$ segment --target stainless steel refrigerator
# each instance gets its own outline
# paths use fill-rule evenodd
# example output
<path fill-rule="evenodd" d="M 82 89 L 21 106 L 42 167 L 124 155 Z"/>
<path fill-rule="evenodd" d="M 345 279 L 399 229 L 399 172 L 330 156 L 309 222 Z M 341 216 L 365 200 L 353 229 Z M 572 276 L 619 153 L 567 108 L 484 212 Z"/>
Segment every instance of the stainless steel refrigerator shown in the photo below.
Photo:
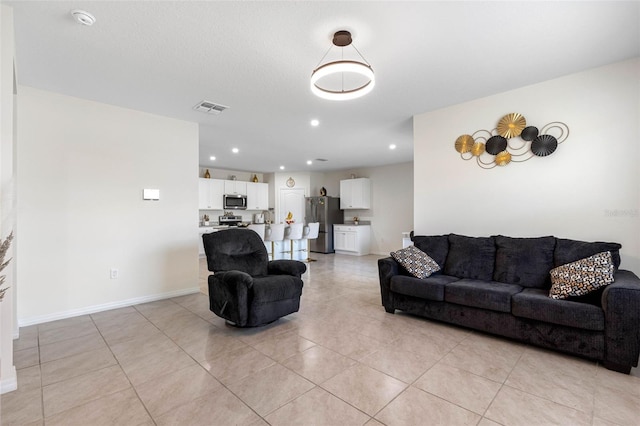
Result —
<path fill-rule="evenodd" d="M 343 213 L 340 209 L 340 199 L 326 196 L 315 196 L 313 197 L 306 197 L 305 204 L 305 223 L 319 222 L 319 235 L 317 239 L 310 240 L 310 248 L 311 252 L 324 253 L 334 253 L 333 230 L 333 225 L 343 223 Z"/>

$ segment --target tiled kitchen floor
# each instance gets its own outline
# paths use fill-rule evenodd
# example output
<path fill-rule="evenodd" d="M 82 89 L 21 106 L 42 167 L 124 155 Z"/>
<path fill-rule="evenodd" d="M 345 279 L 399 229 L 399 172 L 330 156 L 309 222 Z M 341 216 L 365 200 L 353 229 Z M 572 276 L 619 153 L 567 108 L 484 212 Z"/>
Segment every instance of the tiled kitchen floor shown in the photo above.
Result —
<path fill-rule="evenodd" d="M 522 425 L 545 424 L 588 425 L 636 425 L 640 423 L 640 378 L 611 372 L 591 362 L 459 328 L 401 314 L 386 314 L 380 303 L 376 256 L 357 257 L 313 254 L 319 260 L 308 265 L 300 312 L 258 329 L 232 329 L 209 311 L 207 295 L 196 294 L 22 328 L 14 347 L 19 389 L 1 396 L 1 425 L 275 425 L 313 424 L 318 425 Z M 201 260 L 201 288 L 206 288 L 206 264 Z"/>

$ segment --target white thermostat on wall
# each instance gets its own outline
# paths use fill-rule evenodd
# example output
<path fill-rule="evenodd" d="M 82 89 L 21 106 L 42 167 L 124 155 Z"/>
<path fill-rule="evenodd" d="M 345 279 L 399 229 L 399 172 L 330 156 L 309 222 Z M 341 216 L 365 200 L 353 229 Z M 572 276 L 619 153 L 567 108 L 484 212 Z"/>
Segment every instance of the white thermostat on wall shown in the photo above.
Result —
<path fill-rule="evenodd" d="M 159 200 L 160 198 L 160 193 L 159 189 L 143 189 L 143 200 Z"/>

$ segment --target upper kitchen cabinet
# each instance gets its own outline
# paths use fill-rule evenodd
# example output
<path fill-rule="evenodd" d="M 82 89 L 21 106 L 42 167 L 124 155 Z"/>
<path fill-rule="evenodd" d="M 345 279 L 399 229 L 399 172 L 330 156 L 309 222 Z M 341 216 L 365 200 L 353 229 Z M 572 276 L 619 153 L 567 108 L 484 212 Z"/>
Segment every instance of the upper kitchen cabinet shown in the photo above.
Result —
<path fill-rule="evenodd" d="M 268 183 L 262 183 L 246 182 L 247 208 L 249 210 L 268 210 L 268 202 L 269 198 L 268 189 Z"/>
<path fill-rule="evenodd" d="M 222 210 L 223 208 L 224 180 L 213 179 L 201 178 L 199 180 L 199 210 Z"/>
<path fill-rule="evenodd" d="M 371 202 L 371 184 L 369 178 L 356 178 L 354 179 L 340 180 L 340 209 L 369 209 Z"/>
<path fill-rule="evenodd" d="M 224 180 L 224 194 L 232 194 L 247 195 L 247 182 L 243 181 L 229 180 Z"/>

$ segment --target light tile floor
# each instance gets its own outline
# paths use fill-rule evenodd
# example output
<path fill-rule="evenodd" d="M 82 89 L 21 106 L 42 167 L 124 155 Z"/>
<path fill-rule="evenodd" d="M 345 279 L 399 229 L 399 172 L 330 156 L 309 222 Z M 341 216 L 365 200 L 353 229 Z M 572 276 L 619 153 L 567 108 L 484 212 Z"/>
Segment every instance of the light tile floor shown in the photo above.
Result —
<path fill-rule="evenodd" d="M 209 311 L 207 295 L 201 293 L 22 328 L 14 346 L 19 389 L 1 396 L 1 425 L 290 425 L 514 425 L 555 424 L 580 425 L 640 425 L 640 377 L 607 371 L 596 363 L 400 313 L 387 314 L 381 306 L 377 273 L 377 256 L 358 257 L 315 254 L 306 274 L 300 312 L 258 329 L 232 329 Z M 201 258 L 200 287 L 206 292 L 206 264 Z"/>

